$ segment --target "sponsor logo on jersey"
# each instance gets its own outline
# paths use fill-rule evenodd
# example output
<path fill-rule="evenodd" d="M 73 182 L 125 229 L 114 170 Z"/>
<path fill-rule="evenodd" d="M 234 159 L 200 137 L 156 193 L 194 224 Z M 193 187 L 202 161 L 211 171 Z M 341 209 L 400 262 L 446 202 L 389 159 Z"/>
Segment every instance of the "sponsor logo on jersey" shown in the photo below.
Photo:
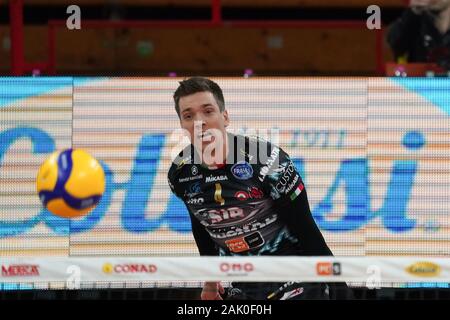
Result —
<path fill-rule="evenodd" d="M 241 190 L 236 192 L 234 196 L 235 196 L 235 198 L 241 201 L 244 201 L 248 199 L 259 199 L 263 198 L 264 194 L 259 188 L 255 187 L 250 187 L 249 186 L 248 191 L 243 191 Z"/>
<path fill-rule="evenodd" d="M 237 191 L 235 194 L 235 198 L 241 201 L 244 201 L 248 199 L 249 198 L 249 194 L 245 191 Z"/>
<path fill-rule="evenodd" d="M 189 198 L 195 197 L 196 196 L 202 193 L 201 188 L 200 182 L 196 182 L 192 184 L 191 184 L 185 192 L 185 196 Z"/>
<path fill-rule="evenodd" d="M 187 182 L 203 178 L 203 175 L 198 175 L 196 176 L 191 176 L 183 178 L 181 178 L 178 180 L 180 183 Z"/>
<path fill-rule="evenodd" d="M 219 203 L 222 207 L 225 203 L 225 201 L 222 196 L 222 187 L 220 183 L 216 183 L 215 185 L 215 189 L 214 198 L 217 203 Z"/>
<path fill-rule="evenodd" d="M 294 179 L 291 183 L 287 185 L 284 193 L 287 194 L 291 191 L 298 181 L 299 180 L 299 176 L 300 175 L 296 174 Z"/>
<path fill-rule="evenodd" d="M 250 248 L 255 248 L 259 247 L 264 244 L 264 240 L 260 232 L 256 232 L 254 233 L 244 237 L 245 242 L 249 245 Z"/>
<path fill-rule="evenodd" d="M 255 187 L 250 187 L 249 190 L 249 194 L 252 199 L 259 199 L 263 198 L 264 194 L 259 188 Z"/>
<path fill-rule="evenodd" d="M 277 221 L 278 219 L 277 214 L 274 214 L 266 218 L 262 221 L 258 221 L 240 226 L 236 226 L 231 229 L 227 231 L 215 230 L 210 230 L 209 234 L 213 238 L 218 239 L 222 239 L 235 237 L 246 234 L 251 232 L 260 230 Z"/>
<path fill-rule="evenodd" d="M 239 207 L 229 207 L 231 208 L 215 209 L 211 209 L 206 211 L 206 216 L 203 212 L 203 216 L 209 220 L 208 226 L 210 224 L 217 224 L 222 222 L 226 222 L 238 220 L 246 217 L 244 209 L 243 209 Z"/>
<path fill-rule="evenodd" d="M 257 203 L 250 203 L 240 206 L 221 208 L 217 208 L 213 209 L 209 208 L 202 208 L 196 211 L 194 214 L 200 221 L 201 224 L 205 226 L 221 227 L 234 226 L 236 222 L 243 223 L 246 221 L 250 221 L 254 222 L 254 220 L 258 213 L 264 210 L 265 202 L 261 201 Z"/>
<path fill-rule="evenodd" d="M 262 182 L 267 174 L 268 174 L 274 165 L 275 162 L 279 155 L 280 149 L 277 147 L 276 147 L 272 150 L 271 155 L 265 164 L 260 170 L 259 175 L 259 180 Z"/>
<path fill-rule="evenodd" d="M 191 171 L 192 175 L 196 176 L 198 173 L 198 169 L 196 165 L 194 165 L 191 167 Z"/>
<path fill-rule="evenodd" d="M 206 181 L 206 183 L 211 182 L 224 181 L 228 180 L 228 177 L 225 175 L 221 175 L 219 176 L 210 176 L 206 177 L 205 183 Z"/>
<path fill-rule="evenodd" d="M 292 177 L 295 172 L 295 168 L 291 160 L 288 165 L 284 170 L 283 174 L 279 179 L 276 185 L 276 188 L 278 192 L 283 193 L 288 192 L 286 186 L 292 179 Z M 298 176 L 296 175 L 297 180 L 298 180 Z M 292 189 L 293 185 L 292 185 L 290 189 Z"/>
<path fill-rule="evenodd" d="M 190 157 L 183 158 L 177 165 L 176 169 L 178 170 L 180 169 L 185 165 L 191 162 L 191 157 L 189 156 Z"/>
<path fill-rule="evenodd" d="M 202 205 L 204 202 L 204 198 L 200 198 L 202 197 L 198 198 L 193 198 L 189 199 L 186 203 L 192 205 Z"/>
<path fill-rule="evenodd" d="M 232 166 L 231 171 L 231 172 L 235 178 L 241 180 L 245 180 L 250 179 L 253 175 L 253 169 L 251 165 L 248 163 L 243 161 L 237 163 Z"/>
<path fill-rule="evenodd" d="M 244 237 L 238 237 L 240 238 L 229 239 L 231 240 L 226 240 L 225 243 L 230 251 L 230 252 L 237 253 L 247 251 L 250 249 L 249 245 L 245 242 Z"/>

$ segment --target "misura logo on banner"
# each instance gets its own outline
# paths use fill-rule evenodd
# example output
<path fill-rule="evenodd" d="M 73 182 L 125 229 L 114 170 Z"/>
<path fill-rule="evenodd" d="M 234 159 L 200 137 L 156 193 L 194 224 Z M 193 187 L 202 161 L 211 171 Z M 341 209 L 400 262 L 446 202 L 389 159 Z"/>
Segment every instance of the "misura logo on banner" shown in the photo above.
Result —
<path fill-rule="evenodd" d="M 2 265 L 1 268 L 1 276 L 4 277 L 15 277 L 34 276 L 38 276 L 40 275 L 39 270 L 39 265 L 32 265 L 23 264 L 19 265 Z"/>

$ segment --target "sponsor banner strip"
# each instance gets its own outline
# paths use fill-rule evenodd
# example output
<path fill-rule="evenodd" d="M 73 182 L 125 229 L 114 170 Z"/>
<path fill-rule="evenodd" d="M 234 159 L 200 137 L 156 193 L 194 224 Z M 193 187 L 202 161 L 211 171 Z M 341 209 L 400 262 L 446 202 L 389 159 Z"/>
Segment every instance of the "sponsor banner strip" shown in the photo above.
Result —
<path fill-rule="evenodd" d="M 19 257 L 15 258 L 0 258 L 0 282 L 6 283 L 33 282 L 73 281 L 73 276 L 77 275 L 80 281 L 122 281 L 126 282 L 139 281 L 248 281 L 307 281 L 316 282 L 339 281 L 372 283 L 405 282 L 450 282 L 450 258 L 395 257 L 271 257 L 167 257 L 149 258 L 145 257 L 109 258 L 100 257 L 90 258 L 58 258 L 54 257 L 48 258 Z"/>

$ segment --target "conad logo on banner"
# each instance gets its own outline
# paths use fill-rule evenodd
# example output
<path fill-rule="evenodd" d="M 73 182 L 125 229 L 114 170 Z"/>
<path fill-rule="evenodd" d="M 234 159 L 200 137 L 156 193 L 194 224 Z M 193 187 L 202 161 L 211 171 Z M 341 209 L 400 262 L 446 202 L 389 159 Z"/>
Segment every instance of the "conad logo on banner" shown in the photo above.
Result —
<path fill-rule="evenodd" d="M 29 265 L 23 264 L 25 265 L 2 265 L 1 268 L 1 276 L 4 277 L 13 277 L 34 276 L 38 276 L 40 275 L 39 270 L 40 266 L 38 265 Z"/>
<path fill-rule="evenodd" d="M 118 264 L 114 265 L 109 263 L 105 263 L 102 268 L 102 271 L 107 274 L 116 273 L 126 274 L 131 273 L 155 273 L 157 270 L 157 266 L 152 264 L 148 265 L 144 264 Z"/>
<path fill-rule="evenodd" d="M 441 267 L 438 265 L 434 263 L 430 262 L 416 262 L 405 269 L 408 273 L 415 276 L 426 277 L 435 277 L 439 275 L 441 271 Z"/>

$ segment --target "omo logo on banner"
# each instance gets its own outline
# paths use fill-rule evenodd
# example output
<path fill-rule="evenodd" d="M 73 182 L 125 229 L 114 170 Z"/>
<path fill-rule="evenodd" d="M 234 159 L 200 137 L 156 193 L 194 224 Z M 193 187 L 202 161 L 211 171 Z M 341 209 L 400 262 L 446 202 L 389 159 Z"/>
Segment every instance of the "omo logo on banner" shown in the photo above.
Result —
<path fill-rule="evenodd" d="M 182 233 L 190 232 L 189 215 L 180 200 L 172 194 L 165 210 L 158 218 L 147 218 L 145 213 L 154 185 L 154 180 L 165 143 L 165 136 L 160 134 L 142 136 L 137 148 L 129 181 L 122 183 L 115 182 L 114 175 L 106 163 L 102 162 L 106 179 L 106 189 L 103 197 L 98 206 L 87 216 L 81 220 L 70 221 L 55 216 L 43 209 L 30 219 L 13 221 L 0 221 L 0 237 L 14 237 L 26 232 L 42 221 L 57 234 L 81 233 L 93 229 L 107 212 L 114 192 L 121 190 L 125 191 L 121 214 L 122 229 L 132 233 L 153 232 L 165 224 L 173 231 Z M 379 216 L 385 228 L 393 232 L 405 232 L 415 227 L 416 221 L 407 217 L 406 211 L 418 166 L 418 160 L 393 160 L 389 183 L 383 205 L 378 211 L 371 211 L 368 158 L 343 159 L 332 183 L 325 196 L 313 210 L 314 218 L 321 229 L 333 232 L 346 232 L 359 229 Z M 27 127 L 17 127 L 0 132 L 0 166 L 11 145 L 20 139 L 29 139 L 32 143 L 34 153 L 52 153 L 55 149 L 55 143 L 52 137 L 42 129 Z M 333 209 L 333 199 L 340 184 L 345 184 L 346 211 L 339 220 L 330 220 L 326 217 Z M 423 147 L 425 140 L 421 132 L 415 131 L 406 133 L 402 142 L 404 148 L 415 151 Z M 299 173 L 304 177 L 304 159 L 292 159 Z"/>

